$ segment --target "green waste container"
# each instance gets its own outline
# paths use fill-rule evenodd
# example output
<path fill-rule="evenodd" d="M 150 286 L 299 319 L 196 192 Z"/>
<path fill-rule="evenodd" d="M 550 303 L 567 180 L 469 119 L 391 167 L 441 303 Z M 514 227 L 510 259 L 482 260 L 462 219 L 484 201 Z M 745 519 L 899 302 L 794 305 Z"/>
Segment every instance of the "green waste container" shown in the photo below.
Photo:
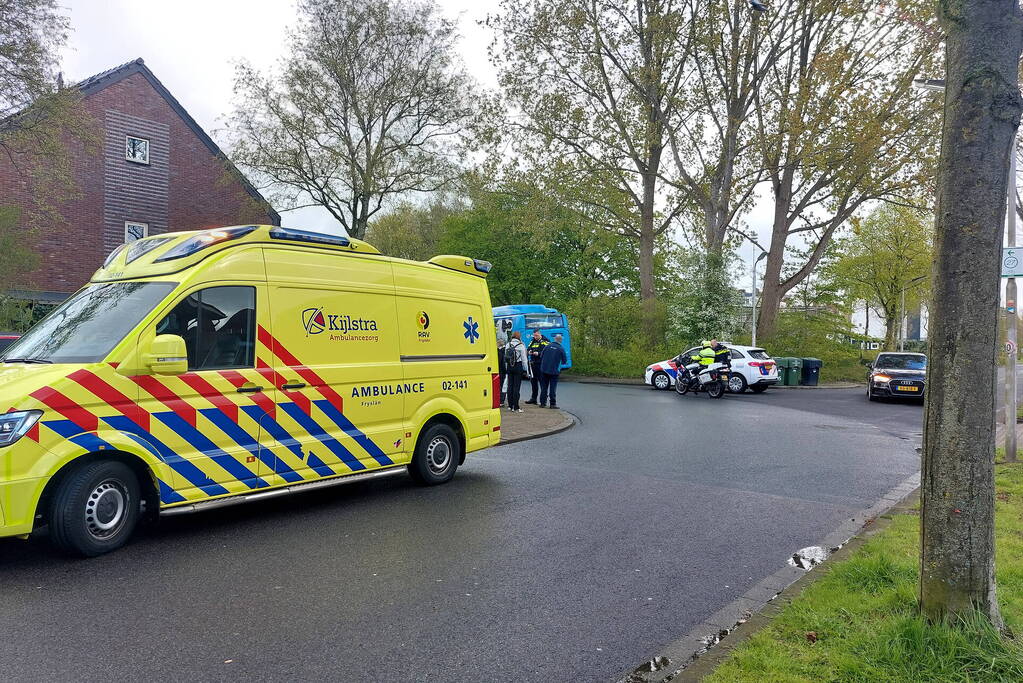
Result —
<path fill-rule="evenodd" d="M 804 386 L 818 386 L 819 380 L 820 370 L 822 366 L 822 360 L 814 358 L 802 358 L 802 369 L 801 373 L 800 384 Z"/>
<path fill-rule="evenodd" d="M 775 357 L 778 368 L 779 385 L 789 385 L 789 374 L 792 363 L 795 359 L 790 357 Z"/>
<path fill-rule="evenodd" d="M 786 371 L 786 386 L 799 386 L 801 379 L 803 362 L 801 358 L 790 358 L 790 363 Z"/>

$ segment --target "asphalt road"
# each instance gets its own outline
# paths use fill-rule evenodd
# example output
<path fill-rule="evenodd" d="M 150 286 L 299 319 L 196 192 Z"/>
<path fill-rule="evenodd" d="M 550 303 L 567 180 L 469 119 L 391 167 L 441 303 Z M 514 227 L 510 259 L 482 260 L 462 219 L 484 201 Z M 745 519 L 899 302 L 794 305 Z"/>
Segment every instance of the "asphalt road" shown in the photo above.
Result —
<path fill-rule="evenodd" d="M 565 384 L 559 402 L 580 418 L 579 426 L 553 437 L 495 448 L 471 456 L 452 484 L 418 489 L 404 476 L 168 520 L 141 531 L 129 547 L 96 560 L 69 560 L 53 553 L 43 539 L 0 542 L 0 669 L 19 680 L 152 679 L 180 680 L 521 681 L 614 680 L 778 568 L 794 550 L 812 544 L 917 470 L 921 407 L 870 403 L 855 390 L 779 390 L 714 400 L 632 387 Z"/>

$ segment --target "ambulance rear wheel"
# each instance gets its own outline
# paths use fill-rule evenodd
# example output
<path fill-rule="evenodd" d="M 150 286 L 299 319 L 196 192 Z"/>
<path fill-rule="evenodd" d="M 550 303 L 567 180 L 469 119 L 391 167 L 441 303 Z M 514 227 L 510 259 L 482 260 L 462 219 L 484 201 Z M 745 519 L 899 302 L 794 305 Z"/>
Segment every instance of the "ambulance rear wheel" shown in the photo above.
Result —
<path fill-rule="evenodd" d="M 140 506 L 140 485 L 134 473 L 126 464 L 114 461 L 94 461 L 82 465 L 70 472 L 59 485 L 51 501 L 48 520 L 51 540 L 60 550 L 85 557 L 93 557 L 116 550 L 126 543 L 132 534 L 138 521 Z"/>
<path fill-rule="evenodd" d="M 442 423 L 436 423 L 427 428 L 418 441 L 412 461 L 408 467 L 409 472 L 416 482 L 425 485 L 437 485 L 449 481 L 454 475 L 461 457 L 461 445 L 458 436 L 450 426 Z"/>

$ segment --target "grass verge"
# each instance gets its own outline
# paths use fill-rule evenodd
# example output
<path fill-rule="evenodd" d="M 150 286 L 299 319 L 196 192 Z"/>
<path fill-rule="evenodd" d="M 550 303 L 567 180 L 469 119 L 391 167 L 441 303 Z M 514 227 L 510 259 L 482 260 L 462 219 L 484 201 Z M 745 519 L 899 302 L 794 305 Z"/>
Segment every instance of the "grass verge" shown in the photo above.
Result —
<path fill-rule="evenodd" d="M 868 540 L 849 559 L 822 567 L 824 574 L 791 601 L 769 625 L 741 644 L 705 681 L 720 683 L 739 681 L 876 681 L 895 682 L 942 681 L 1023 681 L 1023 643 L 1009 635 L 1003 637 L 979 618 L 951 624 L 928 624 L 916 612 L 919 546 L 919 518 L 913 510 L 895 515 L 889 527 Z M 1023 634 L 1023 464 L 996 466 L 996 524 L 998 596 L 1009 633 Z"/>

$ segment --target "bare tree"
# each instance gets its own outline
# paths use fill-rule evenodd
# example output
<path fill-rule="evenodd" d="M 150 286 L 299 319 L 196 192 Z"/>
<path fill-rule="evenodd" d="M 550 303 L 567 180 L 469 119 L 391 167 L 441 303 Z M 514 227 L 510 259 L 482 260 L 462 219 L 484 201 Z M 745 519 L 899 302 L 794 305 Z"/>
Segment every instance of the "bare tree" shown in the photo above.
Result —
<path fill-rule="evenodd" d="M 645 334 L 651 342 L 657 337 L 654 266 L 655 241 L 671 226 L 685 206 L 685 199 L 672 191 L 663 168 L 669 128 L 679 128 L 684 86 L 691 72 L 692 23 L 687 0 L 502 0 L 500 14 L 489 19 L 499 37 L 491 52 L 505 97 L 512 108 L 511 120 L 517 155 L 535 169 L 543 169 L 553 192 L 560 193 L 566 205 L 589 207 L 582 215 L 600 227 L 633 240 L 637 247 Z"/>
<path fill-rule="evenodd" d="M 927 94 L 913 90 L 912 79 L 932 66 L 941 34 L 924 19 L 931 7 L 929 0 L 903 0 L 882 6 L 872 0 L 788 0 L 776 10 L 792 14 L 793 47 L 771 66 L 755 94 L 760 150 L 764 172 L 773 192 L 774 212 L 757 333 L 766 339 L 773 331 L 783 297 L 814 270 L 837 229 L 869 201 L 908 202 L 926 184 L 936 144 L 937 105 Z M 813 246 L 804 262 L 785 277 L 786 244 L 792 239 L 803 239 Z"/>
<path fill-rule="evenodd" d="M 686 114 L 665 122 L 673 164 L 663 175 L 665 182 L 677 188 L 688 198 L 690 209 L 681 215 L 684 227 L 710 252 L 720 254 L 728 234 L 742 232 L 737 219 L 750 208 L 756 187 L 763 180 L 764 170 L 757 153 L 754 111 L 756 92 L 769 69 L 793 46 L 793 13 L 774 11 L 766 13 L 750 12 L 748 0 L 713 2 L 690 0 L 690 13 L 695 23 L 693 73 L 680 96 L 679 108 Z"/>
<path fill-rule="evenodd" d="M 994 559 L 994 388 L 999 299 L 999 259 L 1005 216 L 1009 157 L 1023 107 L 1018 81 L 1018 68 L 1023 42 L 1023 19 L 1018 0 L 966 0 L 939 3 L 940 19 L 946 34 L 946 74 L 945 111 L 938 178 L 933 296 L 929 331 L 930 345 L 929 390 L 925 414 L 921 489 L 922 521 L 920 600 L 922 611 L 932 619 L 979 610 L 998 626 L 1002 624 L 995 592 Z"/>
<path fill-rule="evenodd" d="M 431 0 L 300 0 L 301 17 L 289 56 L 284 59 L 278 76 L 265 76 L 246 63 L 238 65 L 235 81 L 236 104 L 228 125 L 235 160 L 263 180 L 271 195 L 288 209 L 312 206 L 324 207 L 354 238 L 364 237 L 368 222 L 390 196 L 438 190 L 454 178 L 457 171 L 453 150 L 473 112 L 474 85 L 455 56 L 456 23 L 443 17 Z"/>

